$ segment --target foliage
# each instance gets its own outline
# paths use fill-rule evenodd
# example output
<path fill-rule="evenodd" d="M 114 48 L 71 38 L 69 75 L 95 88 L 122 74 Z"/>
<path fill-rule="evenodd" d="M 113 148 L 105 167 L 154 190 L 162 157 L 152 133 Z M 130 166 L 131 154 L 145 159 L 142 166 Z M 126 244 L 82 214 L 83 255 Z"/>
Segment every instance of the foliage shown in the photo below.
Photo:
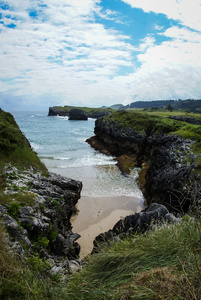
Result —
<path fill-rule="evenodd" d="M 13 202 L 9 204 L 8 207 L 8 214 L 14 218 L 14 219 L 18 220 L 18 219 L 20 208 L 24 206 L 22 203 L 17 202 Z"/>

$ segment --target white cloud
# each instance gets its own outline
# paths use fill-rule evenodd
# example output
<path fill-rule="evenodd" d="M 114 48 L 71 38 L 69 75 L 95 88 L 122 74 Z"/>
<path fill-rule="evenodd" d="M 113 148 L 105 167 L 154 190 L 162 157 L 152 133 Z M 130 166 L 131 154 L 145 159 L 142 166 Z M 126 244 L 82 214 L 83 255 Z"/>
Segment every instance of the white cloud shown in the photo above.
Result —
<path fill-rule="evenodd" d="M 12 22 L 16 24 L 15 29 L 8 28 L 1 24 L 0 42 L 2 46 L 0 50 L 0 58 L 2 62 L 0 68 L 0 78 L 4 78 L 3 85 L 1 82 L 0 91 L 11 93 L 18 96 L 31 94 L 40 96 L 44 94 L 59 94 L 73 101 L 79 100 L 84 92 L 90 100 L 99 97 L 102 92 L 107 97 L 115 90 L 110 88 L 112 78 L 120 66 L 132 66 L 132 46 L 125 40 L 129 41 L 129 37 L 121 34 L 113 29 L 105 29 L 101 23 L 94 23 L 95 14 L 100 13 L 99 0 L 74 0 L 73 2 L 69 0 L 62 1 L 48 0 L 33 2 L 32 1 L 8 0 L 7 3 L 11 9 Z M 3 20 L 5 23 L 7 11 L 2 10 Z M 32 11 L 36 11 L 35 19 L 28 14 Z M 110 16 L 114 15 L 112 11 L 107 10 L 105 15 Z M 42 10 L 39 4 L 47 5 Z M 107 91 L 104 86 L 107 86 L 109 90 Z M 110 82 L 109 86 L 106 82 Z M 114 94 L 122 94 L 118 92 Z"/>
<path fill-rule="evenodd" d="M 201 56 L 201 36 L 199 32 L 200 28 L 200 0 L 182 0 L 178 1 L 174 0 L 121 0 L 135 7 L 141 8 L 147 12 L 164 13 L 168 18 L 179 20 L 180 26 L 174 26 L 165 30 L 162 26 L 155 25 L 156 34 L 166 40 L 158 44 L 155 36 L 149 34 L 139 41 L 138 47 L 132 45 L 131 37 L 111 28 L 107 28 L 101 23 L 96 21 L 96 16 L 115 22 L 121 21 L 117 11 L 101 8 L 101 0 L 39 0 L 35 1 L 29 0 L 8 0 L 3 2 L 8 4 L 10 8 L 6 10 L 1 10 L 2 18 L 5 24 L 0 23 L 0 58 L 1 62 L 0 69 L 0 93 L 22 97 L 38 103 L 43 99 L 49 103 L 50 94 L 55 104 L 77 104 L 103 105 L 126 101 L 153 99 L 186 98 L 190 97 L 200 98 L 201 92 L 200 82 Z M 123 76 L 119 76 L 119 69 L 128 67 L 129 71 Z M 14 29 L 5 26 L 12 24 L 16 25 Z M 137 60 L 140 64 L 137 70 L 135 67 Z M 188 27 L 182 28 L 181 24 Z"/>
<path fill-rule="evenodd" d="M 121 0 L 124 2 L 130 5 L 134 8 L 140 8 L 147 12 L 161 13 L 166 15 L 169 19 L 179 20 L 182 24 L 183 25 L 191 28 L 196 30 L 200 30 L 201 32 L 201 17 L 200 19 L 201 11 L 201 1 L 199 0 L 162 0 L 164 1 L 158 0 Z"/>
<path fill-rule="evenodd" d="M 167 99 L 172 99 L 201 98 L 201 87 L 200 83 L 201 67 L 201 21 L 200 17 L 201 13 L 201 0 L 196 0 L 192 1 L 188 0 L 126 0 L 121 0 L 134 8 L 140 8 L 147 12 L 163 13 L 170 19 L 178 20 L 180 26 L 173 26 L 164 31 L 164 28 L 155 28 L 161 30 L 157 34 L 163 36 L 168 40 L 158 44 L 148 36 L 144 39 L 144 43 L 139 45 L 138 50 L 140 53 L 137 57 L 141 64 L 137 71 L 132 74 L 133 80 L 132 91 L 126 103 L 136 100 Z M 151 43 L 146 43 L 147 39 Z"/>

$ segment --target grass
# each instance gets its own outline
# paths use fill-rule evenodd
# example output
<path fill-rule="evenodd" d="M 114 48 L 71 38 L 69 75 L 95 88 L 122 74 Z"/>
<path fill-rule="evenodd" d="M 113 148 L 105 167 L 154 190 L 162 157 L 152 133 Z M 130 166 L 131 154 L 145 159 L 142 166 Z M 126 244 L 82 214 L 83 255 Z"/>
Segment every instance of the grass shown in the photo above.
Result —
<path fill-rule="evenodd" d="M 4 300 L 13 299 L 20 299 L 41 300 L 52 299 L 54 300 L 65 299 L 67 293 L 66 282 L 61 281 L 60 277 L 52 276 L 52 277 L 45 274 L 44 270 L 47 266 L 47 263 L 42 262 L 42 260 L 36 256 L 37 257 L 31 257 L 26 261 L 16 255 L 12 254 L 8 249 L 5 243 L 5 237 L 6 231 L 2 224 L 0 224 L 0 299 Z"/>
<path fill-rule="evenodd" d="M 11 114 L 4 111 L 0 109 L 0 172 L 2 172 L 6 164 L 10 163 L 17 166 L 18 168 L 25 169 L 32 167 L 41 171 L 47 175 L 47 170 L 44 164 L 40 160 L 37 155 L 32 149 L 28 141 L 22 133 L 19 128 L 14 118 Z M 0 189 L 4 184 L 4 180 L 1 176 L 0 183 Z"/>
<path fill-rule="evenodd" d="M 88 257 L 88 265 L 80 272 L 73 275 L 68 284 L 60 279 L 49 276 L 44 273 L 48 265 L 36 256 L 28 259 L 28 264 L 11 254 L 7 249 L 4 242 L 5 230 L 0 224 L 0 299 L 33 299 L 38 300 L 53 299 L 57 300 L 96 299 L 164 299 L 201 299 L 201 221 L 200 212 L 193 218 L 185 215 L 180 223 L 156 227 L 143 236 L 135 235 L 125 238 L 121 242 L 114 244 L 109 248 L 105 246 L 100 253 Z"/>
<path fill-rule="evenodd" d="M 65 111 L 69 112 L 71 108 L 72 109 L 79 109 L 89 114 L 96 113 L 101 113 L 107 111 L 111 112 L 114 111 L 113 109 L 109 108 L 96 108 L 84 107 L 68 106 L 60 107 L 62 106 L 57 106 L 53 107 L 64 111 Z"/>
<path fill-rule="evenodd" d="M 127 238 L 120 243 L 114 244 L 111 248 L 103 250 L 102 252 L 89 258 L 89 265 L 84 271 L 74 277 L 70 282 L 68 299 L 200 299 L 201 295 L 201 244 L 200 219 L 184 218 L 181 224 L 162 227 L 149 232 L 146 237 L 134 236 Z"/>
<path fill-rule="evenodd" d="M 108 122 L 110 125 L 118 123 L 121 129 L 129 127 L 143 134 L 144 133 L 148 134 L 158 133 L 175 134 L 185 139 L 191 139 L 193 142 L 192 146 L 192 150 L 196 156 L 197 171 L 200 173 L 201 171 L 201 159 L 199 156 L 201 153 L 201 125 L 195 125 L 180 121 L 169 119 L 168 116 L 173 116 L 177 115 L 182 116 L 189 116 L 201 120 L 200 114 L 188 113 L 180 111 L 176 111 L 170 112 L 166 110 L 159 110 L 155 111 L 145 110 L 137 110 L 132 109 L 124 111 L 117 112 L 105 117 L 104 120 Z"/>
<path fill-rule="evenodd" d="M 0 221 L 0 299 L 30 299 L 39 300 L 53 299 L 57 300 L 96 299 L 116 299 L 120 300 L 137 299 L 201 299 L 201 222 L 200 211 L 191 218 L 185 215 L 180 223 L 160 227 L 156 227 L 145 235 L 133 235 L 110 247 L 103 247 L 101 252 L 88 258 L 88 266 L 78 273 L 73 275 L 68 284 L 63 280 L 50 275 L 46 272 L 47 264 L 39 257 L 31 255 L 27 261 L 9 252 L 5 242 L 5 229 Z M 188 124 L 166 118 L 176 112 L 157 112 L 131 111 L 115 113 L 105 118 L 109 122 L 117 121 L 122 128 L 129 126 L 141 132 L 164 132 L 170 134 L 174 132 L 185 138 L 192 138 L 195 142 L 193 146 L 195 152 L 200 153 L 201 133 L 201 126 Z M 45 171 L 45 168 L 30 147 L 27 141 L 20 131 L 12 116 L 0 110 L 0 138 L 1 142 L 0 153 L 0 171 L 8 161 L 14 163 L 19 167 L 24 168 L 33 167 Z M 25 204 L 32 205 L 34 196 L 25 191 L 19 191 L 12 195 L 0 195 L 0 204 L 6 204 L 14 216 L 18 215 L 19 208 Z M 47 246 L 49 241 L 40 236 L 37 243 Z M 0 183 L 1 190 L 5 188 L 5 176 L 0 176 Z M 51 239 L 55 239 L 58 233 L 53 231 Z M 197 160 L 201 167 L 201 157 L 197 155 Z"/>

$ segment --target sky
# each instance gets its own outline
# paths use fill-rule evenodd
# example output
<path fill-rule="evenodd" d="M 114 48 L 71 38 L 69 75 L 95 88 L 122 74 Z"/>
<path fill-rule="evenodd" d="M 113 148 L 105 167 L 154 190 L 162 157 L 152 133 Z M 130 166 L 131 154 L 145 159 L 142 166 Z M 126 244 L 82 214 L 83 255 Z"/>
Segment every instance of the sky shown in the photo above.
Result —
<path fill-rule="evenodd" d="M 125 105 L 135 101 L 140 101 L 178 99 L 201 99 L 201 0 L 9 0 L 0 2 L 0 107 L 5 110 L 48 110 L 49 106 L 65 105 L 99 107 L 120 103 Z"/>

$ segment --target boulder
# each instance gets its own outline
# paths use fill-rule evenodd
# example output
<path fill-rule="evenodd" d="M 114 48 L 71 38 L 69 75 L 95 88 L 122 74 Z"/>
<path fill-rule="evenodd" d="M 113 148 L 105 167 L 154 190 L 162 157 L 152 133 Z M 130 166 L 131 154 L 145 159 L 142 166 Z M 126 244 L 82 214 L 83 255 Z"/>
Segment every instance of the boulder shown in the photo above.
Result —
<path fill-rule="evenodd" d="M 69 114 L 69 120 L 88 120 L 88 116 L 87 113 L 79 109 L 70 109 Z"/>

